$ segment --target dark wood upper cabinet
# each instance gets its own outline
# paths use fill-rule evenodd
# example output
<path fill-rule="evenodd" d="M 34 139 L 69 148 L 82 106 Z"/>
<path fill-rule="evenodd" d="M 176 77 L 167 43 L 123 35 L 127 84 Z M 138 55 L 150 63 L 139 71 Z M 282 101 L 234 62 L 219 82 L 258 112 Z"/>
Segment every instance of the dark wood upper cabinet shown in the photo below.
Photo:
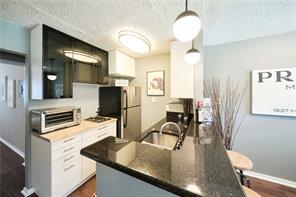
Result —
<path fill-rule="evenodd" d="M 108 83 L 108 52 L 91 45 L 45 25 L 40 25 L 31 30 L 31 90 L 31 98 L 40 100 L 44 99 L 67 98 L 72 98 L 72 83 L 104 84 Z"/>
<path fill-rule="evenodd" d="M 73 43 L 73 50 L 75 54 L 72 55 L 81 55 L 83 56 L 80 58 L 73 58 L 73 63 L 74 73 L 73 71 L 74 77 L 74 82 L 83 83 L 87 83 L 94 84 L 98 83 L 97 77 L 99 72 L 98 68 L 96 64 L 97 59 L 94 55 L 94 47 L 91 46 L 81 41 L 77 40 L 76 39 Z"/>
<path fill-rule="evenodd" d="M 44 86 L 43 93 L 43 99 L 66 98 L 72 98 L 72 60 L 64 55 L 63 52 L 64 50 L 68 50 L 72 48 L 73 39 L 65 34 L 64 34 L 46 26 L 43 26 L 43 88 Z M 48 75 L 55 74 L 57 79 L 53 80 L 48 79 Z"/>

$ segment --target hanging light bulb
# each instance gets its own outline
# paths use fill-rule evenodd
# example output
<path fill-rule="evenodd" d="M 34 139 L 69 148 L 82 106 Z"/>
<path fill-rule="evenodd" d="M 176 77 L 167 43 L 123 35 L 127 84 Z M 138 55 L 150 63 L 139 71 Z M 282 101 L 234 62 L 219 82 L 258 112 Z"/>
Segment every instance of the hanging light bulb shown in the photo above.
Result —
<path fill-rule="evenodd" d="M 47 78 L 52 81 L 56 80 L 57 78 L 57 76 L 53 71 L 53 61 L 56 59 L 50 58 L 51 62 L 52 70 L 52 72 L 51 72 L 47 74 Z"/>
<path fill-rule="evenodd" d="M 186 63 L 189 64 L 195 64 L 199 62 L 200 58 L 200 54 L 199 50 L 195 49 L 193 43 L 194 40 L 192 40 L 192 48 L 187 51 L 184 57 Z"/>
<path fill-rule="evenodd" d="M 182 42 L 186 42 L 191 40 L 195 37 L 196 37 L 199 32 L 201 28 L 201 21 L 197 13 L 194 12 L 187 9 L 187 0 L 185 2 L 185 11 L 183 12 L 177 17 L 173 26 L 173 31 L 174 35 L 178 40 Z"/>

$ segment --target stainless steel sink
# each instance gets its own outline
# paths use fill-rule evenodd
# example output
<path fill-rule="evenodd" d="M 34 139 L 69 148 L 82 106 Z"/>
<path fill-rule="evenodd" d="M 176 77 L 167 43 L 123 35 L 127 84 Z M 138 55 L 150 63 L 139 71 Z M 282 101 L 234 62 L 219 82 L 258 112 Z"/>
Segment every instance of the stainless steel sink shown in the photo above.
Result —
<path fill-rule="evenodd" d="M 168 133 L 164 132 L 161 134 L 160 135 L 159 131 L 151 131 L 146 137 L 142 139 L 141 143 L 149 144 L 152 145 L 163 148 L 171 150 L 173 150 L 176 144 L 178 139 L 178 135 L 173 133 Z"/>

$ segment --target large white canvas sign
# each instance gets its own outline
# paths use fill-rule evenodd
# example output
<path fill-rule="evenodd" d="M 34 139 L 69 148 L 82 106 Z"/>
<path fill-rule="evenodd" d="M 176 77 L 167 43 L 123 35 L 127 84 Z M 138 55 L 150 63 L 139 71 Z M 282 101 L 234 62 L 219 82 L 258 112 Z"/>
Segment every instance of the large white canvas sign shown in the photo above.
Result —
<path fill-rule="evenodd" d="M 252 113 L 255 114 L 273 115 L 282 116 L 291 116 L 296 117 L 296 67 L 289 68 L 274 69 L 262 70 L 252 70 Z"/>

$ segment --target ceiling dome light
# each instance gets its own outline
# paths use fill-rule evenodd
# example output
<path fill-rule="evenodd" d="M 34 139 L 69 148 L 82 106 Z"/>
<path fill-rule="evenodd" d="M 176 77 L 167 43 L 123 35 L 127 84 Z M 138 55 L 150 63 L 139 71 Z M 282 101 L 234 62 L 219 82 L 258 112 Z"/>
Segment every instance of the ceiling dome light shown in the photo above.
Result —
<path fill-rule="evenodd" d="M 200 53 L 197 49 L 191 48 L 193 49 L 188 50 L 185 55 L 184 58 L 186 63 L 189 64 L 193 64 L 191 65 L 198 63 L 200 59 Z"/>
<path fill-rule="evenodd" d="M 178 40 L 182 42 L 186 42 L 191 40 L 195 37 L 196 37 L 199 32 L 200 32 L 201 26 L 201 21 L 198 15 L 198 14 L 193 11 L 187 10 L 187 0 L 186 0 L 186 4 L 185 11 L 183 12 L 177 17 L 173 26 L 173 31 L 174 35 Z"/>
<path fill-rule="evenodd" d="M 151 49 L 151 45 L 149 41 L 145 37 L 138 33 L 133 31 L 125 30 L 124 31 L 120 31 L 118 35 L 118 38 L 121 44 L 127 48 L 135 52 L 142 53 L 148 53 Z"/>
<path fill-rule="evenodd" d="M 72 58 L 79 61 L 89 63 L 96 63 L 102 60 L 99 57 L 79 52 L 70 50 L 64 50 L 63 52 L 65 56 L 70 57 L 68 58 Z"/>

